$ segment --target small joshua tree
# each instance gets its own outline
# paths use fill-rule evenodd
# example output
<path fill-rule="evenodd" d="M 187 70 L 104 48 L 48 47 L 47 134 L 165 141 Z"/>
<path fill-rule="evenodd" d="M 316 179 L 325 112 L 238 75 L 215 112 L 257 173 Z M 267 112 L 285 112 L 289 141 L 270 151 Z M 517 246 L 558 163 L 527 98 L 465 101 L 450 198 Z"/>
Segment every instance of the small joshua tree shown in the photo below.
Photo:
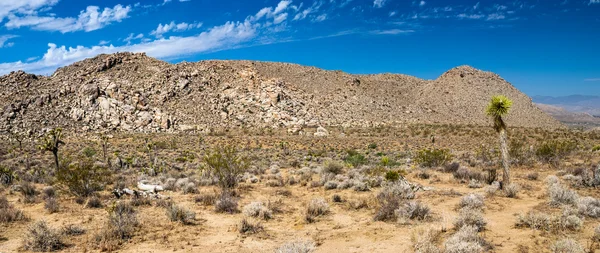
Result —
<path fill-rule="evenodd" d="M 59 146 L 62 144 L 66 144 L 61 140 L 62 136 L 62 129 L 60 128 L 56 128 L 51 130 L 46 134 L 42 140 L 42 144 L 40 145 L 40 149 L 44 151 L 49 151 L 53 154 L 56 168 L 57 172 L 59 169 L 59 160 L 58 156 Z"/>
<path fill-rule="evenodd" d="M 501 95 L 496 95 L 498 96 L 493 96 L 486 110 L 486 114 L 493 119 L 494 128 L 499 135 L 500 140 L 500 144 L 502 156 L 503 174 L 503 180 L 502 185 L 506 186 L 510 185 L 510 179 L 509 156 L 507 142 L 506 125 L 502 117 L 507 115 L 511 107 L 513 102 L 505 96 Z"/>

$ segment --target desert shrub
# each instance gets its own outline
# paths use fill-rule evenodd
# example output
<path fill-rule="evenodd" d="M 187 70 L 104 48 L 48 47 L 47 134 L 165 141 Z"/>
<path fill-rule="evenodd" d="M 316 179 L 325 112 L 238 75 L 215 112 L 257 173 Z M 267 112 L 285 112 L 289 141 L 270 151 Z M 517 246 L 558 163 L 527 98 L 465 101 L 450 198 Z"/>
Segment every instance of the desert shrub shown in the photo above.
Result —
<path fill-rule="evenodd" d="M 341 196 L 336 194 L 334 196 L 333 194 L 332 201 L 336 203 L 340 203 L 344 201 L 343 200 Z"/>
<path fill-rule="evenodd" d="M 572 239 L 562 239 L 553 244 L 550 249 L 554 253 L 584 253 L 585 251 L 583 247 L 576 241 Z"/>
<path fill-rule="evenodd" d="M 547 176 L 547 178 L 545 180 L 546 184 L 547 182 L 548 187 L 552 186 L 552 185 L 560 183 L 560 181 L 558 177 L 554 175 L 549 175 L 551 176 Z"/>
<path fill-rule="evenodd" d="M 172 200 L 168 199 L 159 199 L 155 201 L 155 206 L 159 207 L 166 208 L 174 204 Z M 133 203 L 132 204 L 133 206 Z"/>
<path fill-rule="evenodd" d="M 557 166 L 561 159 L 562 159 L 576 149 L 577 145 L 575 142 L 566 140 L 551 140 L 543 143 L 537 146 L 535 152 L 536 157 L 542 162 L 552 164 Z"/>
<path fill-rule="evenodd" d="M 459 203 L 459 208 L 461 208 L 480 209 L 484 207 L 484 198 L 482 195 L 478 194 L 470 194 L 461 198 L 460 202 Z"/>
<path fill-rule="evenodd" d="M 328 181 L 324 184 L 324 188 L 327 190 L 336 189 L 338 185 L 336 181 Z"/>
<path fill-rule="evenodd" d="M 509 157 L 511 158 L 511 163 L 514 164 L 521 165 L 528 164 L 532 159 L 532 155 L 528 148 L 527 149 L 526 143 L 522 139 L 516 138 L 511 138 L 508 149 L 509 153 Z"/>
<path fill-rule="evenodd" d="M 198 191 L 195 183 L 191 182 L 190 182 L 183 187 L 183 192 L 184 194 L 197 193 Z"/>
<path fill-rule="evenodd" d="M 237 199 L 230 194 L 232 193 L 227 192 L 223 192 L 219 197 L 215 203 L 215 208 L 216 212 L 221 213 L 234 213 L 238 212 L 238 204 Z"/>
<path fill-rule="evenodd" d="M 204 158 L 204 161 L 212 174 L 218 176 L 219 185 L 224 189 L 236 188 L 239 179 L 244 173 L 248 169 L 249 165 L 247 158 L 239 154 L 234 147 L 229 146 L 222 148 L 218 148 L 209 152 Z"/>
<path fill-rule="evenodd" d="M 344 165 L 345 164 L 335 161 L 327 161 L 323 169 L 322 173 L 331 173 L 336 175 L 339 174 L 343 173 Z"/>
<path fill-rule="evenodd" d="M 600 151 L 600 145 L 597 145 L 592 148 L 592 152 Z"/>
<path fill-rule="evenodd" d="M 96 244 L 104 251 L 113 251 L 121 244 L 133 236 L 139 224 L 134 208 L 128 203 L 118 202 L 110 208 L 108 221 L 106 227 L 95 236 Z"/>
<path fill-rule="evenodd" d="M 43 199 L 54 198 L 57 196 L 56 191 L 52 186 L 48 186 L 43 189 L 42 194 Z"/>
<path fill-rule="evenodd" d="M 413 201 L 409 201 L 402 204 L 399 208 L 395 210 L 395 214 L 399 221 L 397 222 L 404 223 L 408 220 L 417 220 L 422 221 L 431 218 L 431 212 L 430 208 L 426 205 L 419 202 Z"/>
<path fill-rule="evenodd" d="M 426 231 L 416 231 L 418 232 L 411 235 L 412 247 L 415 253 L 440 253 L 441 251 L 436 245 L 438 240 L 440 239 L 441 231 L 437 230 L 430 229 Z"/>
<path fill-rule="evenodd" d="M 460 167 L 460 164 L 458 162 L 454 162 L 452 163 L 448 163 L 443 166 L 443 172 L 448 173 L 453 173 L 457 171 Z"/>
<path fill-rule="evenodd" d="M 486 228 L 487 223 L 483 217 L 483 216 L 479 210 L 468 208 L 462 208 L 459 213 L 459 215 L 455 221 L 454 224 L 455 228 L 458 229 L 462 228 L 464 226 L 474 226 L 478 231 L 482 231 Z"/>
<path fill-rule="evenodd" d="M 360 165 L 366 164 L 367 162 L 367 160 L 364 155 L 354 150 L 349 150 L 347 151 L 347 155 L 344 159 L 344 163 L 345 162 L 351 165 L 356 168 L 357 167 Z"/>
<path fill-rule="evenodd" d="M 384 184 L 382 188 L 380 194 L 379 192 L 378 197 L 384 195 L 389 195 L 402 199 L 412 199 L 416 196 L 411 186 L 405 181 L 397 181 L 395 182 L 389 182 Z"/>
<path fill-rule="evenodd" d="M 370 189 L 368 184 L 364 182 L 360 181 L 355 181 L 354 184 L 353 190 L 359 192 L 369 191 Z"/>
<path fill-rule="evenodd" d="M 251 203 L 245 206 L 244 205 L 243 212 L 244 214 L 250 217 L 256 217 L 264 220 L 268 220 L 272 218 L 272 211 L 268 208 L 261 202 L 251 202 Z"/>
<path fill-rule="evenodd" d="M 274 253 L 309 253 L 313 252 L 316 248 L 316 246 L 314 242 L 308 241 L 292 241 L 294 242 L 289 242 L 284 244 L 276 249 Z"/>
<path fill-rule="evenodd" d="M 539 173 L 535 172 L 531 172 L 533 173 L 528 173 L 526 176 L 527 179 L 533 181 L 537 181 L 539 177 Z"/>
<path fill-rule="evenodd" d="M 445 248 L 445 253 L 473 253 L 484 252 L 487 244 L 484 239 L 479 236 L 478 233 L 479 229 L 475 226 L 467 226 L 469 225 L 460 227 L 456 233 L 446 240 L 444 244 Z"/>
<path fill-rule="evenodd" d="M 315 222 L 314 221 L 316 217 L 325 215 L 329 213 L 329 206 L 327 202 L 324 199 L 320 198 L 315 198 L 311 200 L 311 201 L 308 205 L 306 210 L 305 217 L 305 221 L 309 223 Z"/>
<path fill-rule="evenodd" d="M 8 223 L 17 221 L 26 220 L 27 219 L 23 212 L 22 211 L 15 208 L 8 201 L 5 196 L 0 196 L 0 223 Z"/>
<path fill-rule="evenodd" d="M 49 227 L 45 221 L 37 221 L 28 227 L 23 239 L 23 247 L 28 250 L 32 251 L 41 252 L 45 252 L 54 251 L 62 249 L 65 245 L 63 242 L 62 234 L 59 231 Z"/>
<path fill-rule="evenodd" d="M 23 197 L 23 202 L 26 203 L 32 203 L 36 202 L 36 197 L 39 193 L 36 189 L 34 185 L 28 182 L 23 182 L 21 185 L 21 193 Z"/>
<path fill-rule="evenodd" d="M 149 198 L 141 197 L 134 197 L 129 203 L 133 206 L 137 207 L 142 206 L 151 206 L 152 204 L 151 200 Z"/>
<path fill-rule="evenodd" d="M 82 150 L 82 154 L 89 158 L 90 158 L 97 154 L 96 150 L 91 147 L 86 147 Z"/>
<path fill-rule="evenodd" d="M 576 203 L 578 198 L 579 198 L 577 193 L 573 191 L 566 188 L 559 183 L 553 183 L 548 189 L 548 191 L 550 199 L 550 204 L 554 206 L 563 205 L 575 205 Z"/>
<path fill-rule="evenodd" d="M 589 217 L 596 218 L 600 217 L 600 200 L 596 199 L 592 197 L 582 197 L 577 200 L 577 206 L 578 212 L 582 215 L 588 216 Z"/>
<path fill-rule="evenodd" d="M 92 196 L 94 197 L 89 198 L 87 203 L 86 206 L 88 208 L 102 208 L 103 206 L 101 199 L 96 196 Z"/>
<path fill-rule="evenodd" d="M 494 182 L 488 186 L 484 189 L 487 196 L 490 197 L 494 196 L 497 191 L 498 191 L 500 187 L 500 183 L 498 182 Z"/>
<path fill-rule="evenodd" d="M 386 172 L 384 177 L 386 181 L 389 181 L 394 182 L 399 180 L 400 178 L 400 174 L 396 171 L 391 170 Z"/>
<path fill-rule="evenodd" d="M 423 149 L 418 151 L 414 159 L 417 164 L 423 167 L 436 167 L 444 165 L 451 161 L 453 157 L 448 149 Z"/>
<path fill-rule="evenodd" d="M 195 197 L 194 200 L 196 203 L 200 203 L 203 205 L 208 206 L 213 205 L 215 204 L 217 199 L 219 196 L 215 193 L 204 193 Z"/>
<path fill-rule="evenodd" d="M 9 167 L 0 166 L 0 184 L 3 185 L 10 185 L 18 178 L 14 169 L 8 168 Z"/>
<path fill-rule="evenodd" d="M 475 179 L 471 179 L 468 186 L 470 188 L 481 188 L 482 186 L 482 185 L 479 181 Z"/>
<path fill-rule="evenodd" d="M 169 218 L 172 222 L 180 222 L 183 224 L 187 225 L 192 224 L 195 220 L 196 213 L 192 211 L 182 207 L 176 205 L 172 205 L 166 208 L 166 213 Z"/>
<path fill-rule="evenodd" d="M 57 198 L 47 198 L 45 202 L 44 207 L 49 213 L 54 213 L 58 212 L 60 208 L 59 203 L 56 199 Z"/>
<path fill-rule="evenodd" d="M 519 185 L 514 183 L 512 183 L 505 187 L 504 188 L 504 192 L 506 196 L 507 197 L 512 198 L 516 198 L 520 190 L 521 189 Z"/>
<path fill-rule="evenodd" d="M 76 236 L 84 234 L 86 232 L 85 229 L 73 224 L 69 224 L 71 225 L 67 225 L 62 228 L 62 234 L 70 236 Z"/>
<path fill-rule="evenodd" d="M 79 197 L 87 197 L 92 195 L 97 191 L 102 190 L 107 182 L 111 182 L 112 173 L 106 167 L 96 164 L 92 159 L 81 159 L 81 161 L 77 163 L 72 163 L 56 172 L 56 182 L 63 186 L 72 194 Z"/>
<path fill-rule="evenodd" d="M 416 174 L 417 177 L 421 179 L 428 179 L 432 176 L 431 175 L 426 169 L 419 169 Z"/>
<path fill-rule="evenodd" d="M 539 230 L 554 232 L 560 232 L 566 229 L 568 230 L 579 231 L 583 226 L 583 220 L 577 216 L 572 214 L 564 213 L 560 216 L 549 215 L 544 213 L 531 211 L 524 215 L 520 214 L 517 219 L 516 227 L 528 227 L 532 229 Z"/>
<path fill-rule="evenodd" d="M 253 223 L 244 218 L 244 220 L 243 218 L 238 226 L 238 229 L 239 233 L 244 234 L 253 234 L 258 233 L 265 230 L 261 223 Z"/>

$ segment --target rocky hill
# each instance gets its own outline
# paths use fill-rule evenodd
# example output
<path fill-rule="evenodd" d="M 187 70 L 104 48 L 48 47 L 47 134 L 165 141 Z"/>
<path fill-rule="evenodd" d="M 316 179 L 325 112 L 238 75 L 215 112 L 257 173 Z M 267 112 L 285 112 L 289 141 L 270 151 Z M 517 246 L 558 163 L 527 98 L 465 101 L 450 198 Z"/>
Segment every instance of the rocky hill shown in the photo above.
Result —
<path fill-rule="evenodd" d="M 392 74 L 366 75 L 353 75 L 337 71 L 329 71 L 292 64 L 243 61 L 204 61 L 193 63 L 170 64 L 141 54 L 120 53 L 109 55 L 101 55 L 59 69 L 50 77 L 38 76 L 16 71 L 0 78 L 0 127 L 3 131 L 26 130 L 37 131 L 58 126 L 76 131 L 125 131 L 148 132 L 206 131 L 231 127 L 271 127 L 284 128 L 294 133 L 321 126 L 367 127 L 413 123 L 490 125 L 490 121 L 483 113 L 491 95 L 503 94 L 514 100 L 514 107 L 506 122 L 511 126 L 554 128 L 561 127 L 560 123 L 534 106 L 530 99 L 496 74 L 485 72 L 466 66 L 451 69 L 435 80 L 424 80 L 411 76 Z"/>

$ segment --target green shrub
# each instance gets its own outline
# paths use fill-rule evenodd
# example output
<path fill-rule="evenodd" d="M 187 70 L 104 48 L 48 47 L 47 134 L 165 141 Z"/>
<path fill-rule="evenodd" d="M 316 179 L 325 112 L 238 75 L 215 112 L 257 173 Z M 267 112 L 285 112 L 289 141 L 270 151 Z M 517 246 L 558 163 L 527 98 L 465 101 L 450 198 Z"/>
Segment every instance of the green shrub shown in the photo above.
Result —
<path fill-rule="evenodd" d="M 247 158 L 238 154 L 235 148 L 228 146 L 229 147 L 219 148 L 209 152 L 204 158 L 204 161 L 212 174 L 217 176 L 219 180 L 219 185 L 224 189 L 236 188 L 238 180 L 244 173 L 248 169 L 249 165 Z"/>
<path fill-rule="evenodd" d="M 377 148 L 377 144 L 376 143 L 372 143 L 368 145 L 368 148 L 371 149 L 376 149 Z"/>
<path fill-rule="evenodd" d="M 354 150 L 348 150 L 347 153 L 347 155 L 344 160 L 347 163 L 353 166 L 354 167 L 358 167 L 356 166 L 362 165 L 367 163 L 367 160 L 363 154 L 361 154 Z"/>
<path fill-rule="evenodd" d="M 388 181 L 398 181 L 400 178 L 400 174 L 396 171 L 387 171 L 385 175 L 385 179 Z"/>
<path fill-rule="evenodd" d="M 597 145 L 592 148 L 592 152 L 600 151 L 600 145 Z"/>
<path fill-rule="evenodd" d="M 97 154 L 96 150 L 91 147 L 87 147 L 83 149 L 82 152 L 85 156 L 89 158 L 90 158 Z"/>
<path fill-rule="evenodd" d="M 56 181 L 65 188 L 72 194 L 79 197 L 87 197 L 91 195 L 95 192 L 103 189 L 105 184 L 111 182 L 112 173 L 105 167 L 94 164 L 94 161 L 90 159 L 83 159 L 79 162 L 75 163 L 71 163 L 58 171 L 56 174 Z"/>
<path fill-rule="evenodd" d="M 7 167 L 1 166 L 0 167 L 0 184 L 7 185 L 11 185 L 18 177 L 13 169 Z"/>
<path fill-rule="evenodd" d="M 327 162 L 326 162 L 324 167 L 323 172 L 327 173 L 340 174 L 342 173 L 344 168 L 344 164 L 341 163 L 336 161 L 329 161 Z"/>
<path fill-rule="evenodd" d="M 541 162 L 553 164 L 557 166 L 561 159 L 568 155 L 575 150 L 577 146 L 574 141 L 562 140 L 550 140 L 552 141 L 547 141 L 537 146 L 535 153 L 537 157 Z"/>
<path fill-rule="evenodd" d="M 423 149 L 418 151 L 415 158 L 415 162 L 421 166 L 426 167 L 436 167 L 444 165 L 451 161 L 453 157 L 448 149 Z"/>

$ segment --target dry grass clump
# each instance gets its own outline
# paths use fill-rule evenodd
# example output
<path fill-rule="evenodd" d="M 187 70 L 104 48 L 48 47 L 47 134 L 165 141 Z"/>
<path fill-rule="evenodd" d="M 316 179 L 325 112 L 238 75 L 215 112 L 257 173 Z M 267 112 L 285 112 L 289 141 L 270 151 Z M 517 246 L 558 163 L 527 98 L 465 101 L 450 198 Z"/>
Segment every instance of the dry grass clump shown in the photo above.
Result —
<path fill-rule="evenodd" d="M 600 200 L 596 199 L 592 197 L 582 197 L 577 200 L 577 206 L 578 212 L 582 215 L 588 216 L 589 217 L 596 218 L 600 217 Z"/>
<path fill-rule="evenodd" d="M 461 198 L 460 202 L 459 203 L 459 208 L 482 209 L 484 206 L 484 198 L 482 195 L 478 194 L 470 194 Z"/>
<path fill-rule="evenodd" d="M 172 222 L 180 222 L 185 225 L 189 225 L 194 223 L 196 215 L 196 213 L 183 207 L 181 207 L 176 205 L 172 205 L 166 208 L 166 213 L 169 218 Z"/>
<path fill-rule="evenodd" d="M 330 161 L 326 162 L 324 167 L 322 171 L 322 173 L 326 174 L 327 173 L 336 174 L 334 175 L 342 174 L 344 169 L 344 164 L 340 162 L 336 161 Z"/>
<path fill-rule="evenodd" d="M 465 226 L 472 226 L 478 229 L 476 231 L 482 231 L 486 228 L 487 223 L 483 217 L 480 210 L 466 207 L 461 209 L 459 215 L 455 221 L 454 225 L 457 230 Z"/>
<path fill-rule="evenodd" d="M 251 203 L 245 206 L 244 205 L 243 212 L 244 214 L 250 217 L 256 217 L 264 220 L 268 220 L 272 218 L 272 211 L 261 202 L 251 202 Z"/>
<path fill-rule="evenodd" d="M 563 239 L 558 241 L 553 245 L 550 248 L 553 253 L 584 253 L 585 251 L 582 245 L 580 244 L 576 241 L 572 239 Z"/>
<path fill-rule="evenodd" d="M 37 221 L 28 227 L 23 239 L 23 247 L 27 250 L 39 252 L 45 252 L 54 251 L 62 249 L 65 245 L 63 242 L 62 234 L 59 231 L 49 227 L 45 221 Z"/>
<path fill-rule="evenodd" d="M 35 203 L 37 198 L 36 198 L 39 193 L 36 189 L 34 185 L 28 182 L 23 182 L 21 185 L 21 193 L 23 197 L 23 202 L 26 203 Z"/>
<path fill-rule="evenodd" d="M 197 195 L 194 199 L 194 200 L 196 203 L 200 203 L 205 206 L 210 206 L 215 204 L 219 195 L 216 193 L 202 193 L 204 194 Z"/>
<path fill-rule="evenodd" d="M 314 242 L 308 241 L 292 241 L 294 242 L 289 242 L 279 247 L 275 250 L 275 253 L 309 253 L 313 252 L 316 248 L 316 244 Z"/>
<path fill-rule="evenodd" d="M 232 194 L 227 192 L 223 192 L 219 197 L 215 203 L 215 211 L 219 213 L 237 213 L 238 211 L 238 203 L 236 198 L 232 196 Z"/>
<path fill-rule="evenodd" d="M 490 245 L 481 237 L 478 234 L 479 229 L 475 226 L 466 225 L 461 227 L 456 233 L 446 240 L 444 244 L 445 248 L 445 253 L 473 253 L 484 252 Z"/>
<path fill-rule="evenodd" d="M 119 202 L 113 206 L 109 212 L 109 218 L 106 226 L 100 233 L 95 236 L 95 239 L 100 249 L 104 251 L 112 251 L 116 249 L 125 241 L 132 238 L 139 224 L 134 208 L 129 203 Z"/>
<path fill-rule="evenodd" d="M 516 226 L 519 227 L 528 227 L 532 229 L 553 232 L 559 232 L 565 230 L 565 229 L 574 231 L 578 231 L 582 229 L 583 225 L 583 220 L 577 216 L 569 213 L 570 212 L 566 211 L 560 216 L 556 216 L 543 213 L 530 211 L 525 215 L 519 215 L 517 219 Z"/>
<path fill-rule="evenodd" d="M 386 183 L 377 197 L 379 207 L 374 217 L 374 221 L 389 221 L 397 219 L 396 212 L 400 207 L 401 203 L 408 199 L 413 199 L 415 196 L 414 192 L 412 188 L 407 182 L 403 181 L 396 181 L 394 182 Z"/>
<path fill-rule="evenodd" d="M 59 211 L 60 207 L 59 203 L 56 198 L 52 197 L 51 198 L 47 198 L 45 202 L 44 207 L 49 213 L 55 213 Z"/>
<path fill-rule="evenodd" d="M 253 234 L 258 233 L 264 231 L 264 227 L 259 223 L 253 223 L 244 218 L 244 220 L 243 218 L 238 226 L 238 229 L 239 233 L 244 234 Z"/>
<path fill-rule="evenodd" d="M 396 210 L 395 209 L 395 214 L 398 219 L 398 223 L 407 223 L 408 220 L 417 220 L 421 221 L 429 219 L 432 216 L 431 209 L 426 205 L 416 201 L 410 201 L 403 204 Z"/>
<path fill-rule="evenodd" d="M 8 201 L 5 196 L 1 196 L 0 199 L 0 223 L 8 223 L 17 221 L 26 220 L 27 219 L 23 212 L 20 210 L 13 207 Z"/>
<path fill-rule="evenodd" d="M 420 231 L 422 230 L 416 232 L 411 235 L 412 247 L 415 253 L 438 253 L 442 252 L 437 246 L 438 241 L 440 240 L 441 232 L 440 230 L 429 229 L 426 231 Z"/>
<path fill-rule="evenodd" d="M 493 182 L 492 184 L 487 186 L 484 190 L 485 190 L 486 196 L 491 197 L 495 196 L 496 192 L 500 189 L 500 185 L 499 182 Z"/>
<path fill-rule="evenodd" d="M 527 179 L 533 181 L 537 181 L 539 177 L 539 173 L 537 172 L 530 172 L 532 173 L 528 173 L 526 176 Z"/>
<path fill-rule="evenodd" d="M 84 234 L 86 231 L 85 229 L 80 227 L 73 224 L 69 224 L 71 225 L 67 225 L 62 228 L 62 233 L 65 235 L 72 236 L 76 236 Z"/>
<path fill-rule="evenodd" d="M 305 221 L 309 223 L 310 223 L 314 222 L 316 217 L 325 215 L 329 213 L 329 206 L 327 202 L 322 198 L 313 198 L 309 204 L 308 204 L 305 216 Z"/>
<path fill-rule="evenodd" d="M 57 197 L 56 191 L 52 186 L 48 186 L 43 189 L 42 194 L 43 199 L 46 199 L 53 198 Z"/>
<path fill-rule="evenodd" d="M 102 208 L 103 206 L 101 199 L 95 196 L 92 196 L 88 201 L 86 205 L 87 208 Z"/>
<path fill-rule="evenodd" d="M 557 182 L 558 183 L 553 183 L 549 185 L 548 191 L 550 199 L 550 205 L 556 206 L 563 205 L 575 205 L 579 197 L 575 191 L 570 190 Z"/>
<path fill-rule="evenodd" d="M 506 197 L 513 198 L 517 198 L 517 196 L 521 188 L 518 184 L 512 183 L 505 187 L 504 188 L 504 192 Z"/>

